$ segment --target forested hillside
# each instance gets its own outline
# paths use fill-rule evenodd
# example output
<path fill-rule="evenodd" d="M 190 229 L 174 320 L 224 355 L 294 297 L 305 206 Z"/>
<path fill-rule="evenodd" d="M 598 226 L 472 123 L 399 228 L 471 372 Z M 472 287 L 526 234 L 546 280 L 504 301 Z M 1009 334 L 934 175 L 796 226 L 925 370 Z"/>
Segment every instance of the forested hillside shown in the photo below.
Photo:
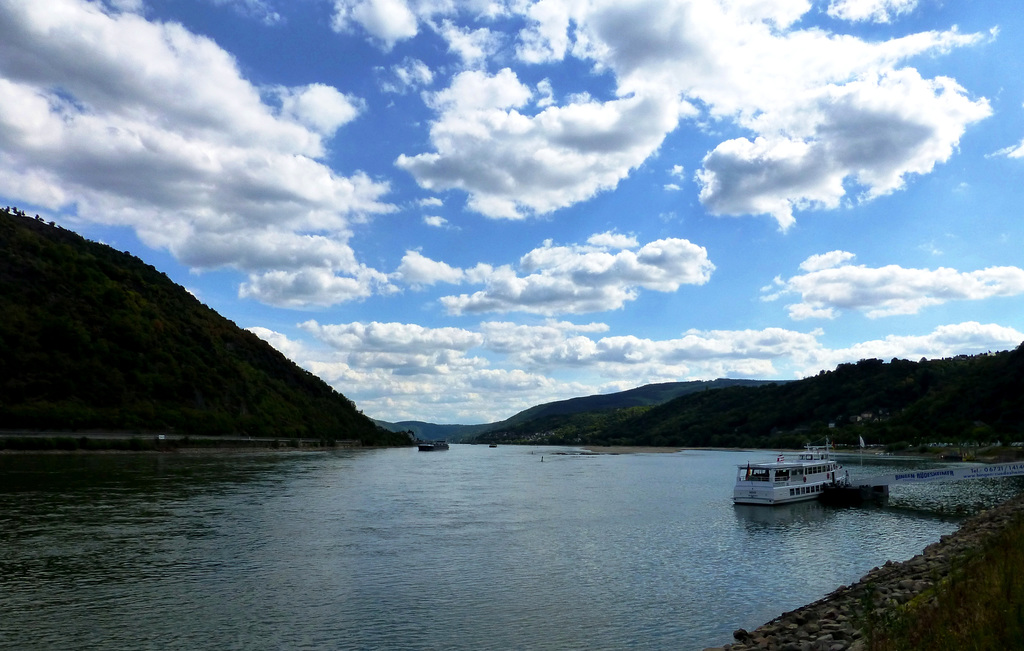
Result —
<path fill-rule="evenodd" d="M 0 429 L 54 429 L 171 430 L 188 434 L 218 434 L 360 440 L 368 444 L 406 443 L 407 437 L 380 429 L 345 397 L 255 336 L 214 312 L 153 267 L 130 255 L 84 239 L 75 233 L 12 210 L 0 210 L 0 376 Z"/>
<path fill-rule="evenodd" d="M 503 421 L 474 425 L 433 424 L 420 421 L 406 421 L 395 423 L 378 421 L 379 424 L 394 431 L 412 431 L 417 437 L 427 439 L 445 439 L 451 442 L 469 442 L 495 439 L 494 432 L 500 432 L 499 439 L 526 441 L 537 437 L 536 433 L 559 428 L 563 437 L 576 437 L 564 427 L 570 423 L 573 430 L 580 428 L 591 430 L 597 427 L 594 420 L 604 418 L 610 413 L 621 419 L 624 409 L 657 405 L 686 394 L 713 388 L 732 386 L 756 386 L 769 383 L 761 380 L 729 379 L 717 379 L 710 381 L 693 381 L 650 384 L 619 392 L 579 397 L 540 404 L 517 413 Z"/>
<path fill-rule="evenodd" d="M 841 443 L 856 444 L 861 436 L 872 442 L 917 444 L 938 441 L 963 441 L 1024 440 L 1024 344 L 1013 351 L 918 362 L 895 359 L 887 363 L 874 359 L 839 366 L 836 370 L 798 381 L 753 387 L 737 386 L 696 392 L 655 407 L 597 411 L 527 422 L 511 429 L 481 435 L 481 441 L 627 445 L 793 447 L 828 436 Z"/>

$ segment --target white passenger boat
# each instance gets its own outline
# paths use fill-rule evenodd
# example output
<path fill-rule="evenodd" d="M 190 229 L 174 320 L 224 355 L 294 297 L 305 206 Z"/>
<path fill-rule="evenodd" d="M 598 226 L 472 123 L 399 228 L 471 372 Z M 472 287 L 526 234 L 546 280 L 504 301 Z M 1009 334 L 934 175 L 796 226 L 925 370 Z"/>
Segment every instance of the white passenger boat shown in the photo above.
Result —
<path fill-rule="evenodd" d="M 818 499 L 827 486 L 831 486 L 842 480 L 838 476 L 841 466 L 833 459 L 830 445 L 827 440 L 824 446 L 807 446 L 804 451 L 791 456 L 780 454 L 774 462 L 750 463 L 739 465 L 734 491 L 734 503 L 772 505 Z"/>

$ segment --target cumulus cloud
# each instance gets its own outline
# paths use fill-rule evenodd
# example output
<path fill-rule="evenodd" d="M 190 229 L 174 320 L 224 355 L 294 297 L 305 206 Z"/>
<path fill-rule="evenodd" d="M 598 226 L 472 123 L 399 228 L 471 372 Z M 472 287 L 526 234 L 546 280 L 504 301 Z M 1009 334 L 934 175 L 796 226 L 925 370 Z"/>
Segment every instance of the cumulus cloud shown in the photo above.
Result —
<path fill-rule="evenodd" d="M 813 6 L 806 0 L 642 0 L 636 2 L 548 0 L 514 7 L 526 22 L 516 52 L 521 62 L 542 63 L 576 57 L 615 77 L 615 98 L 575 98 L 556 105 L 547 80 L 533 92 L 506 70 L 493 78 L 518 91 L 516 101 L 503 104 L 468 102 L 485 84 L 486 76 L 454 77 L 450 90 L 437 94 L 429 104 L 438 114 L 431 127 L 431 152 L 402 154 L 396 162 L 427 189 L 460 189 L 468 194 L 470 208 L 488 217 L 516 219 L 550 212 L 588 199 L 616 185 L 653 154 L 682 118 L 698 116 L 730 121 L 752 135 L 722 142 L 709 153 L 696 174 L 702 203 L 715 215 L 768 214 L 785 230 L 795 222 L 794 211 L 835 208 L 852 192 L 855 200 L 870 200 L 901 189 L 911 175 L 925 174 L 949 159 L 968 126 L 992 114 L 987 99 L 973 98 L 951 78 L 925 79 L 906 62 L 917 55 L 938 54 L 984 41 L 983 34 L 960 34 L 955 28 L 876 41 L 800 27 L 800 20 Z M 883 20 L 914 8 L 910 0 L 837 0 L 829 6 L 833 14 L 851 20 Z"/>
<path fill-rule="evenodd" d="M 396 272 L 396 276 L 406 283 L 414 287 L 418 287 L 435 284 L 441 282 L 449 284 L 459 284 L 466 278 L 466 272 L 440 261 L 435 261 L 424 256 L 418 251 L 409 251 L 405 253 Z"/>
<path fill-rule="evenodd" d="M 802 270 L 812 272 L 835 267 L 855 257 L 855 254 L 848 252 L 839 250 L 835 250 L 824 254 L 816 254 L 811 256 L 802 262 L 798 267 Z"/>
<path fill-rule="evenodd" d="M 363 108 L 363 102 L 357 98 L 342 94 L 336 88 L 317 83 L 297 88 L 281 88 L 277 90 L 282 103 L 282 114 L 324 136 L 332 136 L 338 128 L 354 119 Z"/>
<path fill-rule="evenodd" d="M 357 25 L 377 41 L 383 49 L 389 50 L 399 41 L 415 37 L 419 30 L 417 17 L 404 0 L 335 0 L 334 6 L 335 12 L 332 21 L 332 27 L 339 32 L 349 31 Z"/>
<path fill-rule="evenodd" d="M 431 355 L 441 352 L 462 353 L 483 343 L 483 338 L 480 334 L 459 328 L 429 328 L 415 324 L 371 322 L 367 324 L 355 323 L 332 325 L 322 325 L 313 320 L 299 325 L 304 330 L 335 349 L 353 353 L 377 352 L 423 354 Z"/>
<path fill-rule="evenodd" d="M 349 323 L 328 325 L 309 320 L 298 327 L 325 348 L 307 346 L 266 328 L 252 330 L 307 368 L 353 395 L 368 395 L 358 403 L 373 405 L 375 416 L 392 420 L 430 412 L 436 422 L 450 422 L 471 413 L 475 421 L 483 417 L 504 418 L 522 409 L 556 399 L 624 389 L 651 382 L 724 377 L 775 377 L 774 361 L 819 354 L 818 333 L 807 334 L 774 328 L 757 331 L 687 331 L 679 339 L 653 340 L 629 336 L 599 336 L 610 328 L 604 323 L 575 324 L 564 321 L 549 320 L 541 324 L 527 325 L 501 321 L 485 322 L 474 330 L 453 327 L 431 328 L 405 323 Z M 590 373 L 589 383 L 570 379 L 556 382 L 549 375 L 561 371 Z M 501 391 L 502 403 L 493 401 L 494 391 Z"/>
<path fill-rule="evenodd" d="M 822 331 L 801 332 L 780 328 L 740 330 L 688 330 L 673 338 L 659 339 L 609 334 L 609 325 L 597 322 L 578 324 L 554 319 L 533 325 L 491 320 L 473 328 L 431 328 L 409 323 L 363 323 L 321 324 L 312 320 L 299 325 L 313 343 L 294 340 L 265 328 L 252 328 L 256 334 L 357 401 L 370 415 L 387 420 L 426 419 L 435 422 L 484 422 L 500 420 L 529 407 L 554 400 L 622 390 L 648 383 L 729 377 L 773 379 L 806 376 L 865 358 L 937 358 L 1015 348 L 1024 338 L 1024 333 L 1000 325 L 969 322 L 940 326 L 921 336 L 890 336 L 833 349 L 821 344 Z"/>
<path fill-rule="evenodd" d="M 987 352 L 1014 349 L 1024 341 L 1024 333 L 1013 328 L 994 324 L 983 324 L 973 321 L 938 326 L 931 333 L 909 336 L 888 335 L 882 339 L 860 342 L 846 348 L 830 349 L 822 348 L 809 354 L 802 362 L 804 366 L 800 374 L 804 376 L 813 375 L 822 370 L 831 370 L 841 363 L 851 363 L 864 359 L 881 359 L 887 361 L 894 358 L 916 361 L 922 358 L 937 359 L 963 354 L 979 354 Z"/>
<path fill-rule="evenodd" d="M 348 243 L 350 222 L 394 209 L 381 201 L 389 187 L 361 173 L 340 177 L 321 161 L 329 137 L 358 114 L 362 102 L 324 84 L 265 90 L 272 102 L 263 101 L 261 90 L 243 78 L 234 59 L 209 39 L 190 33 L 178 24 L 150 22 L 132 13 L 106 13 L 101 5 L 73 0 L 56 0 L 45 4 L 0 2 L 0 19 L 10 32 L 0 45 L 0 93 L 19 100 L 0 105 L 0 193 L 76 218 L 133 227 L 147 245 L 167 249 L 193 268 L 233 267 L 252 274 L 241 294 L 276 304 L 296 302 L 279 294 L 288 286 L 301 287 L 315 305 L 365 294 L 387 284 L 356 262 Z M 324 295 L 309 294 L 316 285 L 324 289 Z"/>
<path fill-rule="evenodd" d="M 545 213 L 576 203 L 615 186 L 657 148 L 686 106 L 671 94 L 652 97 L 633 96 L 604 103 L 585 98 L 564 106 L 549 106 L 533 116 L 521 111 L 535 94 L 507 67 L 493 76 L 476 70 L 457 74 L 449 88 L 431 96 L 430 105 L 440 113 L 429 129 L 435 152 L 399 156 L 395 165 L 410 172 L 422 187 L 432 190 L 460 189 L 469 193 L 468 207 L 488 217 L 514 219 Z"/>
<path fill-rule="evenodd" d="M 469 67 L 476 67 L 481 65 L 502 46 L 502 37 L 497 33 L 485 27 L 481 27 L 474 29 L 461 27 L 446 19 L 437 28 L 438 33 L 447 41 L 449 51 L 458 56 L 464 66 Z"/>
<path fill-rule="evenodd" d="M 987 101 L 970 99 L 952 79 L 925 80 L 914 70 L 906 69 L 828 89 L 818 101 L 805 107 L 814 111 L 815 131 L 803 137 L 759 137 L 752 141 L 744 137 L 724 142 L 706 156 L 697 177 L 702 186 L 700 199 L 713 213 L 723 215 L 770 214 L 784 231 L 794 223 L 793 209 L 836 208 L 847 193 L 846 181 L 851 180 L 863 189 L 862 199 L 871 199 L 902 188 L 908 175 L 929 173 L 936 164 L 948 160 L 968 125 L 991 114 Z"/>
<path fill-rule="evenodd" d="M 414 286 L 431 285 L 438 282 L 483 284 L 486 288 L 472 294 L 441 297 L 441 302 L 450 314 L 520 311 L 546 315 L 595 312 L 617 309 L 638 296 L 640 289 L 671 293 L 684 284 L 702 285 L 709 280 L 714 267 L 708 258 L 706 249 L 683 239 L 672 238 L 653 241 L 642 246 L 631 236 L 608 232 L 591 236 L 586 245 L 558 246 L 549 241 L 522 256 L 517 270 L 508 265 L 493 267 L 482 263 L 469 270 L 458 269 L 430 259 L 416 251 L 407 251 L 394 277 Z"/>
<path fill-rule="evenodd" d="M 775 286 L 766 288 L 765 300 L 774 300 L 786 294 L 799 294 L 801 301 L 786 306 L 792 319 L 836 318 L 842 310 L 860 311 L 870 318 L 917 313 L 926 307 L 957 300 L 979 300 L 1001 296 L 1013 296 L 1024 294 L 1024 269 L 1016 267 L 992 267 L 970 272 L 961 272 L 946 267 L 933 270 L 904 268 L 896 265 L 875 268 L 844 263 L 854 256 L 841 250 L 818 256 L 812 256 L 800 266 L 806 273 L 785 280 L 777 279 Z"/>
<path fill-rule="evenodd" d="M 240 298 L 253 298 L 264 303 L 281 307 L 299 308 L 317 306 L 322 307 L 365 298 L 376 293 L 385 294 L 397 291 L 385 274 L 363 266 L 342 276 L 328 268 L 308 267 L 295 270 L 277 270 L 251 274 L 248 280 L 240 286 L 239 294 Z"/>

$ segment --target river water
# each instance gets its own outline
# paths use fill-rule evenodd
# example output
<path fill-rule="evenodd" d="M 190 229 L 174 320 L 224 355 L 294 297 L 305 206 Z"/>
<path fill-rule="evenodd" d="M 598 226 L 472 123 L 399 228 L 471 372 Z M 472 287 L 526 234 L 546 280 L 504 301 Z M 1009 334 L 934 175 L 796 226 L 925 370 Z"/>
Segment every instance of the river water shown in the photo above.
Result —
<path fill-rule="evenodd" d="M 899 487 L 885 508 L 827 508 L 814 502 L 782 507 L 733 506 L 730 494 L 737 464 L 774 458 L 771 452 L 694 451 L 681 453 L 584 456 L 553 454 L 571 449 L 453 445 L 449 451 L 428 453 L 410 449 L 323 452 L 101 455 L 0 455 L 0 649 L 697 649 L 729 642 L 736 627 L 750 629 L 854 581 L 887 559 L 906 560 L 954 529 L 964 513 L 995 504 L 1024 489 L 1019 478 Z M 863 466 L 853 457 L 845 462 L 854 477 L 918 466 L 896 459 Z"/>

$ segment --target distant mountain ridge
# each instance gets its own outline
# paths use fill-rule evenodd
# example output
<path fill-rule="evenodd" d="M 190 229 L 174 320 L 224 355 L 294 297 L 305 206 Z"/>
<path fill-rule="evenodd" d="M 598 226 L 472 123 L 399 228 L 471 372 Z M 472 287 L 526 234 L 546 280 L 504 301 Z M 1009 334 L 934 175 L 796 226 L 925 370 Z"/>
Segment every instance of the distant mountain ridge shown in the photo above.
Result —
<path fill-rule="evenodd" d="M 1013 351 L 921 361 L 867 359 L 797 381 L 749 386 L 736 385 L 688 393 L 652 407 L 625 407 L 618 409 L 548 415 L 486 432 L 476 438 L 482 442 L 557 444 L 683 446 L 704 447 L 796 447 L 828 437 L 836 442 L 857 445 L 861 437 L 871 442 L 897 445 L 925 445 L 930 442 L 1024 440 L 1024 343 Z"/>
<path fill-rule="evenodd" d="M 421 439 L 445 439 L 452 442 L 461 442 L 489 432 L 520 428 L 529 423 L 538 423 L 549 418 L 583 413 L 639 407 L 648 407 L 664 403 L 677 397 L 698 391 L 736 386 L 757 386 L 771 382 L 763 380 L 731 379 L 718 379 L 711 381 L 693 381 L 650 384 L 619 392 L 572 398 L 546 403 L 529 408 L 499 422 L 474 425 L 437 424 L 420 421 L 404 421 L 395 423 L 376 421 L 380 425 L 394 431 L 411 431 Z"/>
<path fill-rule="evenodd" d="M 139 259 L 15 210 L 0 209 L 0 366 L 0 428 L 62 430 L 171 430 L 185 434 L 214 434 L 359 440 L 367 444 L 408 444 L 408 438 L 379 428 L 344 396 L 257 337 L 216 313 L 166 276 Z"/>

